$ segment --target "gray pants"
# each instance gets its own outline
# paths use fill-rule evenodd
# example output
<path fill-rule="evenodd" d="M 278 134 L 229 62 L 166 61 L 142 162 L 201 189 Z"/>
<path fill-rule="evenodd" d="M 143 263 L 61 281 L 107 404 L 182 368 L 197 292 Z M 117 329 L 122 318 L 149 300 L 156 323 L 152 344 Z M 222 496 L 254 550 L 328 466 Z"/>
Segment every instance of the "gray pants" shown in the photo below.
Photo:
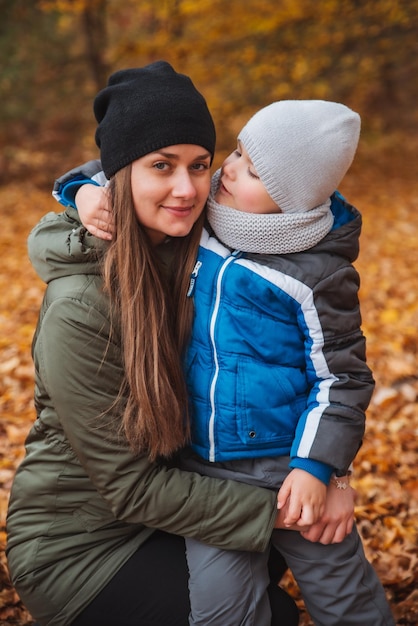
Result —
<path fill-rule="evenodd" d="M 272 535 L 272 542 L 285 558 L 299 586 L 307 609 L 316 626 L 395 626 L 383 589 L 372 566 L 366 559 L 360 537 L 355 527 L 342 543 L 327 545 L 307 541 L 297 531 L 275 530 Z M 268 580 L 267 565 L 268 554 L 220 550 L 188 538 L 186 544 L 190 579 L 189 584 L 191 611 L 189 622 L 190 626 L 270 626 L 271 615 L 267 591 Z M 247 460 L 225 464 L 207 464 L 193 457 L 184 460 L 184 469 L 216 477 L 228 478 L 278 489 L 288 472 L 288 458 Z"/>

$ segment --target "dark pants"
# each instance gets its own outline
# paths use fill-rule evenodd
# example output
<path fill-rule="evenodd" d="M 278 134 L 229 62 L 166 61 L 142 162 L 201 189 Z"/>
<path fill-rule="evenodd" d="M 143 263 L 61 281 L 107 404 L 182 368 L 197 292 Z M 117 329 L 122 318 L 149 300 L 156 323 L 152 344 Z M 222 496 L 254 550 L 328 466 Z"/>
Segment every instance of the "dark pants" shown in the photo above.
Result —
<path fill-rule="evenodd" d="M 102 626 L 177 626 L 188 626 L 188 617 L 190 608 L 188 590 L 188 576 L 184 540 L 180 537 L 157 531 L 151 537 L 127 562 L 82 613 L 73 621 L 72 626 L 91 626 L 96 623 Z M 272 551 L 269 565 L 272 581 L 269 592 L 273 615 L 272 626 L 297 626 L 299 619 L 297 607 L 293 601 L 277 584 L 287 567 L 285 562 L 278 552 Z"/>

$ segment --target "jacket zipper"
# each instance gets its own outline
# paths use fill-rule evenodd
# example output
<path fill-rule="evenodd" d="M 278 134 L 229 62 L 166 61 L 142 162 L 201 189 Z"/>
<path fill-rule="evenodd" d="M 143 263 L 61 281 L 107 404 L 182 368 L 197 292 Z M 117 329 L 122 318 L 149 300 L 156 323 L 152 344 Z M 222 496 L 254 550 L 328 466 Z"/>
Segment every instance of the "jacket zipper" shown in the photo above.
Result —
<path fill-rule="evenodd" d="M 220 300 L 222 289 L 223 278 L 228 265 L 236 260 L 240 253 L 239 251 L 234 251 L 224 262 L 219 271 L 216 282 L 216 296 L 213 310 L 210 322 L 210 339 L 213 350 L 213 358 L 215 367 L 215 371 L 212 380 L 210 390 L 210 402 L 211 412 L 208 425 L 209 445 L 209 462 L 215 462 L 216 455 L 215 442 L 215 416 L 216 412 L 215 401 L 215 393 L 217 381 L 219 373 L 219 366 L 215 338 L 215 328 L 220 306 Z"/>
<path fill-rule="evenodd" d="M 194 268 L 190 276 L 190 278 L 189 287 L 187 292 L 186 297 L 190 297 L 193 295 L 195 288 L 196 282 L 198 275 L 200 269 L 202 265 L 202 262 L 198 260 L 195 264 Z"/>

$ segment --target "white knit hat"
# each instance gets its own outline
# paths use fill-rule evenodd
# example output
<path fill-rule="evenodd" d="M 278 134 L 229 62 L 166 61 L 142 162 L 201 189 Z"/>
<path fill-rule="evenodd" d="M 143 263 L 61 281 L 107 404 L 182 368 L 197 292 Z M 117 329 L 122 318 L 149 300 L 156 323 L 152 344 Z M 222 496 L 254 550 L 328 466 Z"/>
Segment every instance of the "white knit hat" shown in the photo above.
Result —
<path fill-rule="evenodd" d="M 260 178 L 271 197 L 284 213 L 306 212 L 325 203 L 337 188 L 350 166 L 354 157 L 360 135 L 360 116 L 344 105 L 332 102 L 317 100 L 286 100 L 273 103 L 257 112 L 244 127 L 238 136 L 249 155 Z"/>

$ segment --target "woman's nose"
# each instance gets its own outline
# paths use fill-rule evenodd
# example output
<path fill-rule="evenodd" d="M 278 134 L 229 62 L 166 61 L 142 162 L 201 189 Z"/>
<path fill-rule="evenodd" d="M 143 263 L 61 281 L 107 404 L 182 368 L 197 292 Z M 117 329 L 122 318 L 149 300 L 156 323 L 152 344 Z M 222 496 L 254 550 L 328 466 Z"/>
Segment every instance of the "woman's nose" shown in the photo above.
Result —
<path fill-rule="evenodd" d="M 173 196 L 177 197 L 181 197 L 190 198 L 195 197 L 196 193 L 196 188 L 191 176 L 189 172 L 178 172 L 175 177 L 175 183 L 173 189 Z"/>

